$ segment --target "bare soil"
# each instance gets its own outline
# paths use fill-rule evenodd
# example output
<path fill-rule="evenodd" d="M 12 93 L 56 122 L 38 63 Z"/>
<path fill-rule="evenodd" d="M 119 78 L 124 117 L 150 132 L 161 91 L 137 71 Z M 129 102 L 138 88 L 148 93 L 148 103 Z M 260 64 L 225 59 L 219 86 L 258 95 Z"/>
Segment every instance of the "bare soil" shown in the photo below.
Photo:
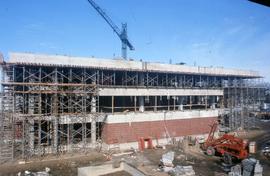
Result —
<path fill-rule="evenodd" d="M 18 172 L 23 172 L 27 170 L 32 172 L 43 171 L 44 171 L 46 166 L 51 169 L 51 174 L 54 176 L 73 176 L 77 175 L 77 168 L 105 162 L 105 157 L 100 153 L 91 152 L 91 154 L 87 154 L 81 155 L 83 154 L 71 155 L 67 155 L 59 157 L 47 157 L 46 159 L 40 160 L 31 160 L 25 164 L 18 164 L 18 162 L 10 163 L 6 163 L 2 165 L 0 165 L 0 176 L 16 176 Z"/>

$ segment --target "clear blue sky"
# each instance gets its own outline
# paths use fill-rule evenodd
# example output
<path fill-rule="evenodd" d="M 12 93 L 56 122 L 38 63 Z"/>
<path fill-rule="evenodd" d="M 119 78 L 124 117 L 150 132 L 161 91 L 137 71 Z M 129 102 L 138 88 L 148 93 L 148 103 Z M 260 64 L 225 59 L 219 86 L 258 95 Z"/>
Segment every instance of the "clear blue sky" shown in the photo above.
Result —
<path fill-rule="evenodd" d="M 270 8 L 244 0 L 128 0 L 95 0 L 103 8 L 116 24 L 120 26 L 121 22 L 128 22 L 128 36 L 137 50 L 128 52 L 129 57 L 139 60 L 163 62 L 168 63 L 171 58 L 173 63 L 184 62 L 189 65 L 216 66 L 257 70 L 270 82 Z M 121 42 L 105 22 L 85 0 L 0 0 L 0 50 L 7 59 L 9 51 L 68 55 L 77 56 L 92 56 L 104 58 L 112 58 L 121 54 Z"/>

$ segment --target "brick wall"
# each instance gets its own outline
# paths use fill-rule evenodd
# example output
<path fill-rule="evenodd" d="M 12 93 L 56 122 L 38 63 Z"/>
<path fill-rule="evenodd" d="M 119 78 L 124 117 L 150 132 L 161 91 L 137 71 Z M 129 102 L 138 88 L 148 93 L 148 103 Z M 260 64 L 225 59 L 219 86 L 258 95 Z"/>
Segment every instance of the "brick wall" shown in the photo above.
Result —
<path fill-rule="evenodd" d="M 159 138 L 158 139 L 166 137 L 166 126 L 168 132 L 171 137 L 177 137 L 189 135 L 203 134 L 208 133 L 210 129 L 209 125 L 213 123 L 218 117 L 210 117 L 208 118 L 195 118 L 189 119 L 173 120 L 161 121 L 141 122 L 121 123 L 117 123 L 105 124 L 102 133 L 103 140 L 108 144 L 111 144 L 115 142 L 124 143 L 137 141 L 139 137 L 153 137 L 153 139 Z"/>

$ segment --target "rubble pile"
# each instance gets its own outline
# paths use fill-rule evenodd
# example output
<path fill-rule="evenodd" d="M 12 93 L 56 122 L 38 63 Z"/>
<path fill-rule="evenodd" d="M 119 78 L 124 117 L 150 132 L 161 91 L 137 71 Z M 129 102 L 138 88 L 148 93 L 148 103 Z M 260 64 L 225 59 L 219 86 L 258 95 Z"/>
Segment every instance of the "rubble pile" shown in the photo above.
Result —
<path fill-rule="evenodd" d="M 171 151 L 170 152 L 163 154 L 161 160 L 160 160 L 162 165 L 166 167 L 173 167 L 173 163 L 172 163 L 174 159 L 174 155 L 175 153 Z"/>
<path fill-rule="evenodd" d="M 249 158 L 242 160 L 242 163 L 234 166 L 227 165 L 223 165 L 223 170 L 226 172 L 228 172 L 228 176 L 262 176 L 263 170 L 263 168 L 259 161 L 260 160 L 258 160 L 254 158 Z"/>
<path fill-rule="evenodd" d="M 245 159 L 242 161 L 243 171 L 243 176 L 251 176 L 253 174 L 254 168 L 257 162 L 257 160 L 253 158 L 247 158 L 249 159 Z"/>
<path fill-rule="evenodd" d="M 241 173 L 241 165 L 237 164 L 239 165 L 236 165 L 232 167 L 231 166 L 231 170 L 228 174 L 228 176 L 242 176 Z"/>
<path fill-rule="evenodd" d="M 251 175 L 258 176 L 262 176 L 263 170 L 263 169 L 260 163 L 258 162 L 260 161 L 253 158 L 249 158 L 247 159 L 246 159 L 242 161 L 243 171 L 243 176 L 253 176 Z"/>
<path fill-rule="evenodd" d="M 173 164 L 174 156 L 174 152 L 170 151 L 170 152 L 163 154 L 161 160 L 161 166 L 160 166 L 164 172 L 168 172 L 169 175 L 174 176 L 195 176 L 195 171 L 194 171 L 192 166 L 185 166 L 177 165 L 175 168 Z"/>

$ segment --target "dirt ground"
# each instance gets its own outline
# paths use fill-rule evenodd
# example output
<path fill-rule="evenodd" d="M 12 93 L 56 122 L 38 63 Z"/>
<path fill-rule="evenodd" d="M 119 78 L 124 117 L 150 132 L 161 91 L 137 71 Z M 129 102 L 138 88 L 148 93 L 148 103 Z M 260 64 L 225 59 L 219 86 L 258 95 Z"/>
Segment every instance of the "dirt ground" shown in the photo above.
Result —
<path fill-rule="evenodd" d="M 247 139 L 249 139 L 249 141 L 255 141 L 256 143 L 257 150 L 256 154 L 252 154 L 250 155 L 259 160 L 263 167 L 263 175 L 266 176 L 270 176 L 270 158 L 263 155 L 261 152 L 262 147 L 265 142 L 270 141 L 270 122 L 265 122 L 257 121 L 257 127 L 258 125 L 259 129 L 252 130 L 247 132 L 247 133 L 239 135 L 241 137 Z"/>
<path fill-rule="evenodd" d="M 156 167 L 160 162 L 160 160 L 163 154 L 169 151 L 174 151 L 175 153 L 175 158 L 173 162 L 174 166 L 179 165 L 185 166 L 192 165 L 196 175 L 205 176 L 210 176 L 214 175 L 215 171 L 217 173 L 222 173 L 223 171 L 220 166 L 221 162 L 220 158 L 218 157 L 209 157 L 207 156 L 196 147 L 189 147 L 192 149 L 189 149 L 189 154 L 183 155 L 183 152 L 178 150 L 178 149 L 171 147 L 167 147 L 166 151 L 161 149 L 157 150 L 153 151 L 154 150 L 148 150 L 144 152 L 144 156 L 151 161 L 151 163 L 155 165 Z"/>
<path fill-rule="evenodd" d="M 182 152 L 176 147 L 167 148 L 166 150 L 149 150 L 144 152 L 144 156 L 148 159 L 154 164 L 158 165 L 160 159 L 163 153 L 165 153 L 170 150 L 175 151 L 175 156 L 174 165 L 192 165 L 195 171 L 196 175 L 201 176 L 211 176 L 222 175 L 225 173 L 221 166 L 222 166 L 222 162 L 221 157 L 215 156 L 213 157 L 207 156 L 199 149 L 195 146 L 196 147 L 188 147 L 188 151 L 186 153 L 184 157 Z M 256 123 L 258 128 L 253 129 L 243 132 L 239 132 L 235 135 L 244 139 L 248 139 L 248 141 L 255 141 L 257 150 L 255 154 L 251 154 L 250 156 L 255 158 L 255 159 L 259 160 L 263 167 L 263 176 L 270 176 L 270 158 L 268 158 L 261 153 L 261 149 L 263 145 L 266 141 L 270 141 L 270 122 L 262 122 L 258 120 Z"/>
<path fill-rule="evenodd" d="M 138 168 L 148 175 L 159 176 L 168 175 L 159 171 L 157 166 L 160 164 L 160 160 L 163 154 L 169 151 L 175 151 L 175 158 L 173 162 L 174 165 L 192 165 L 197 176 L 221 176 L 225 174 L 221 166 L 221 157 L 211 157 L 207 156 L 200 150 L 198 146 L 189 147 L 185 153 L 179 145 L 175 145 L 171 146 L 166 146 L 166 149 L 158 149 L 146 150 L 143 152 L 137 152 L 132 155 L 128 155 L 113 157 L 113 160 L 119 160 L 123 158 L 134 166 Z M 22 172 L 26 170 L 35 172 L 38 171 L 43 171 L 48 166 L 51 170 L 51 175 L 56 176 L 72 176 L 77 175 L 77 168 L 80 167 L 94 165 L 99 165 L 105 162 L 106 160 L 105 156 L 101 153 L 93 152 L 86 154 L 66 155 L 59 157 L 52 157 L 52 156 L 42 160 L 32 160 L 25 164 L 18 164 L 18 162 L 11 163 L 7 163 L 0 165 L 0 176 L 15 176 L 18 172 Z M 256 141 L 257 145 L 257 153 L 252 156 L 259 160 L 263 167 L 264 172 L 263 173 L 264 176 L 270 176 L 270 159 L 261 154 L 260 149 L 265 142 L 270 140 L 270 122 L 263 122 L 257 121 L 259 128 L 237 133 L 239 137 L 247 139 L 250 141 Z M 119 172 L 121 173 L 109 174 L 112 175 L 122 175 L 125 173 Z"/>
<path fill-rule="evenodd" d="M 26 170 L 33 172 L 42 171 L 44 171 L 46 166 L 47 167 L 51 169 L 51 175 L 56 176 L 72 176 L 77 175 L 77 170 L 78 166 L 80 167 L 87 166 L 95 164 L 100 164 L 105 162 L 105 158 L 101 153 L 91 152 L 91 154 L 84 154 L 68 155 L 60 157 L 49 157 L 45 159 L 41 160 L 32 160 L 25 164 L 18 164 L 18 162 L 14 163 L 6 163 L 2 165 L 0 165 L 0 176 L 13 176 L 17 175 L 18 172 L 23 172 Z"/>

